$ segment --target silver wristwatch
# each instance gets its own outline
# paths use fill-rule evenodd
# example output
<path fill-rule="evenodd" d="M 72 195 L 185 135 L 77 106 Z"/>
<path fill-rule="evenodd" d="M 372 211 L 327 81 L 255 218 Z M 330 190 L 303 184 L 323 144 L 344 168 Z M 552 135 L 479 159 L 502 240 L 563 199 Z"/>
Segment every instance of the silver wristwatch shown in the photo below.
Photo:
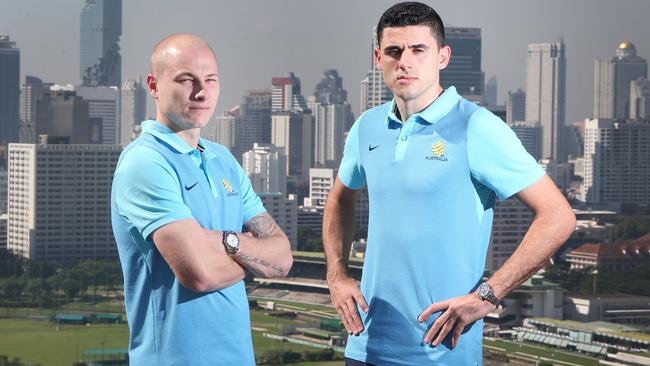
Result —
<path fill-rule="evenodd" d="M 226 252 L 230 255 L 235 255 L 238 251 L 240 247 L 240 240 L 236 232 L 230 231 L 223 231 L 223 235 L 222 242 L 225 248 Z"/>
<path fill-rule="evenodd" d="M 486 283 L 488 282 L 482 282 L 478 287 L 476 291 L 477 296 L 482 300 L 487 301 L 496 306 L 499 302 L 500 300 L 494 295 L 494 291 L 490 284 Z"/>

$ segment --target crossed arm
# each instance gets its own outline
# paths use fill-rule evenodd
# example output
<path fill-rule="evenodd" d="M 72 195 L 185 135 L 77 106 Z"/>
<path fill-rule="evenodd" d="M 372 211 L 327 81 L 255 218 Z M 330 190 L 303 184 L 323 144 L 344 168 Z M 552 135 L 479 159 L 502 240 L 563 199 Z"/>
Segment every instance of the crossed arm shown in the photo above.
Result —
<path fill-rule="evenodd" d="M 204 229 L 193 219 L 178 220 L 161 227 L 153 232 L 153 240 L 160 253 L 170 266 L 175 275 L 184 286 L 196 292 L 208 292 L 223 289 L 243 279 L 247 270 L 260 277 L 284 277 L 292 266 L 292 256 L 288 239 L 270 215 L 265 212 L 254 217 L 244 224 L 244 232 L 240 234 L 240 251 L 234 256 L 228 256 L 222 243 L 222 232 Z"/>
<path fill-rule="evenodd" d="M 567 239 L 575 227 L 575 217 L 568 203 L 547 175 L 519 193 L 516 196 L 533 211 L 534 217 L 529 229 L 518 248 L 508 260 L 488 281 L 493 288 L 497 297 L 502 298 L 542 267 L 547 261 Z M 337 179 L 328 199 L 324 213 L 323 226 L 324 245 L 327 261 L 327 277 L 333 302 L 348 333 L 358 335 L 364 330 L 356 307 L 357 303 L 367 313 L 367 306 L 356 282 L 347 275 L 347 262 L 353 227 L 353 218 L 351 209 L 354 205 L 355 192 L 346 187 Z M 422 322 L 434 313 L 442 312 L 424 337 L 424 342 L 437 346 L 448 334 L 452 334 L 452 346 L 456 345 L 461 334 L 465 327 L 475 321 L 482 318 L 494 309 L 493 305 L 478 298 L 477 294 L 472 293 L 432 304 L 417 317 Z"/>

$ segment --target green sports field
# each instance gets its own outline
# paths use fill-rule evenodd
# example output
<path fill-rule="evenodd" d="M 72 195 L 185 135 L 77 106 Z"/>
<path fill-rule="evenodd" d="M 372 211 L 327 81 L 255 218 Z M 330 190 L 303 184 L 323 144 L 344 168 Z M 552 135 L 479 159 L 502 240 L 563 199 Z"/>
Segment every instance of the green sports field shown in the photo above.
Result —
<path fill-rule="evenodd" d="M 71 366 L 76 360 L 81 360 L 83 351 L 89 349 L 127 348 L 128 339 L 128 329 L 126 324 L 110 325 L 91 325 L 85 326 L 63 325 L 57 330 L 56 324 L 46 321 L 0 318 L 0 355 L 19 358 L 23 361 L 44 366 Z M 312 351 L 316 349 L 305 346 L 282 342 L 262 337 L 261 332 L 253 331 L 253 338 L 256 354 L 260 355 L 269 350 L 291 350 L 295 352 Z M 275 333 L 280 330 L 282 325 L 292 322 L 287 320 L 266 316 L 260 313 L 254 313 L 252 317 L 254 326 L 267 328 L 269 332 Z M 323 362 L 297 363 L 292 365 L 315 366 L 340 365 L 340 362 Z"/>

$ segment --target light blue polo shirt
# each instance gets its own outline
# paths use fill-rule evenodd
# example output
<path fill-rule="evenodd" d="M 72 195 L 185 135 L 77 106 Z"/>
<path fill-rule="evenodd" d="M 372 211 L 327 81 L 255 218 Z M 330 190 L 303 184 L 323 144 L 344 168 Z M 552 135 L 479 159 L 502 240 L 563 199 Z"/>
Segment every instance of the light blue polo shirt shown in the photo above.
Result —
<path fill-rule="evenodd" d="M 144 121 L 142 125 L 142 134 L 123 151 L 117 165 L 112 186 L 112 223 L 125 281 L 125 303 L 130 332 L 129 351 L 130 362 L 134 365 L 255 365 L 250 329 L 249 308 L 243 280 L 222 290 L 209 293 L 196 293 L 180 284 L 152 241 L 152 232 L 164 225 L 180 219 L 195 219 L 204 229 L 241 231 L 245 222 L 265 211 L 246 174 L 228 150 L 221 145 L 200 138 L 199 143 L 204 149 L 203 153 L 189 146 L 170 129 L 155 121 Z"/>
<path fill-rule="evenodd" d="M 366 329 L 360 336 L 348 336 L 346 357 L 379 365 L 421 365 L 434 363 L 438 365 L 480 365 L 482 361 L 482 321 L 477 322 L 466 329 L 455 349 L 451 349 L 450 336 L 436 348 L 423 344 L 424 335 L 439 313 L 424 323 L 417 322 L 418 315 L 432 303 L 467 294 L 474 290 L 482 278 L 492 222 L 492 210 L 496 195 L 504 199 L 524 189 L 545 175 L 544 171 L 526 151 L 510 128 L 492 113 L 460 97 L 454 87 L 450 87 L 422 112 L 410 116 L 405 125 L 396 117 L 394 101 L 366 111 L 355 123 L 348 135 L 338 175 L 344 185 L 355 190 L 367 185 L 370 205 L 368 239 L 360 289 L 369 305 L 368 315 L 360 312 Z"/>

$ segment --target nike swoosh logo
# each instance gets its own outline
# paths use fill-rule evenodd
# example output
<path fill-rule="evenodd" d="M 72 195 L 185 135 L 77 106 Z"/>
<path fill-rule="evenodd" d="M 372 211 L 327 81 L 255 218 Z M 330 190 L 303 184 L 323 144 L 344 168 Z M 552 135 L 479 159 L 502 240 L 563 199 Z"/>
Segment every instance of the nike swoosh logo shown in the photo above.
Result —
<path fill-rule="evenodd" d="M 188 186 L 189 185 L 185 185 L 185 189 L 188 191 L 195 187 L 198 183 L 199 182 L 197 182 L 193 184 Z"/>
<path fill-rule="evenodd" d="M 369 146 L 368 150 L 371 151 L 379 147 L 381 145 L 377 145 L 373 147 L 374 146 L 370 145 Z"/>

